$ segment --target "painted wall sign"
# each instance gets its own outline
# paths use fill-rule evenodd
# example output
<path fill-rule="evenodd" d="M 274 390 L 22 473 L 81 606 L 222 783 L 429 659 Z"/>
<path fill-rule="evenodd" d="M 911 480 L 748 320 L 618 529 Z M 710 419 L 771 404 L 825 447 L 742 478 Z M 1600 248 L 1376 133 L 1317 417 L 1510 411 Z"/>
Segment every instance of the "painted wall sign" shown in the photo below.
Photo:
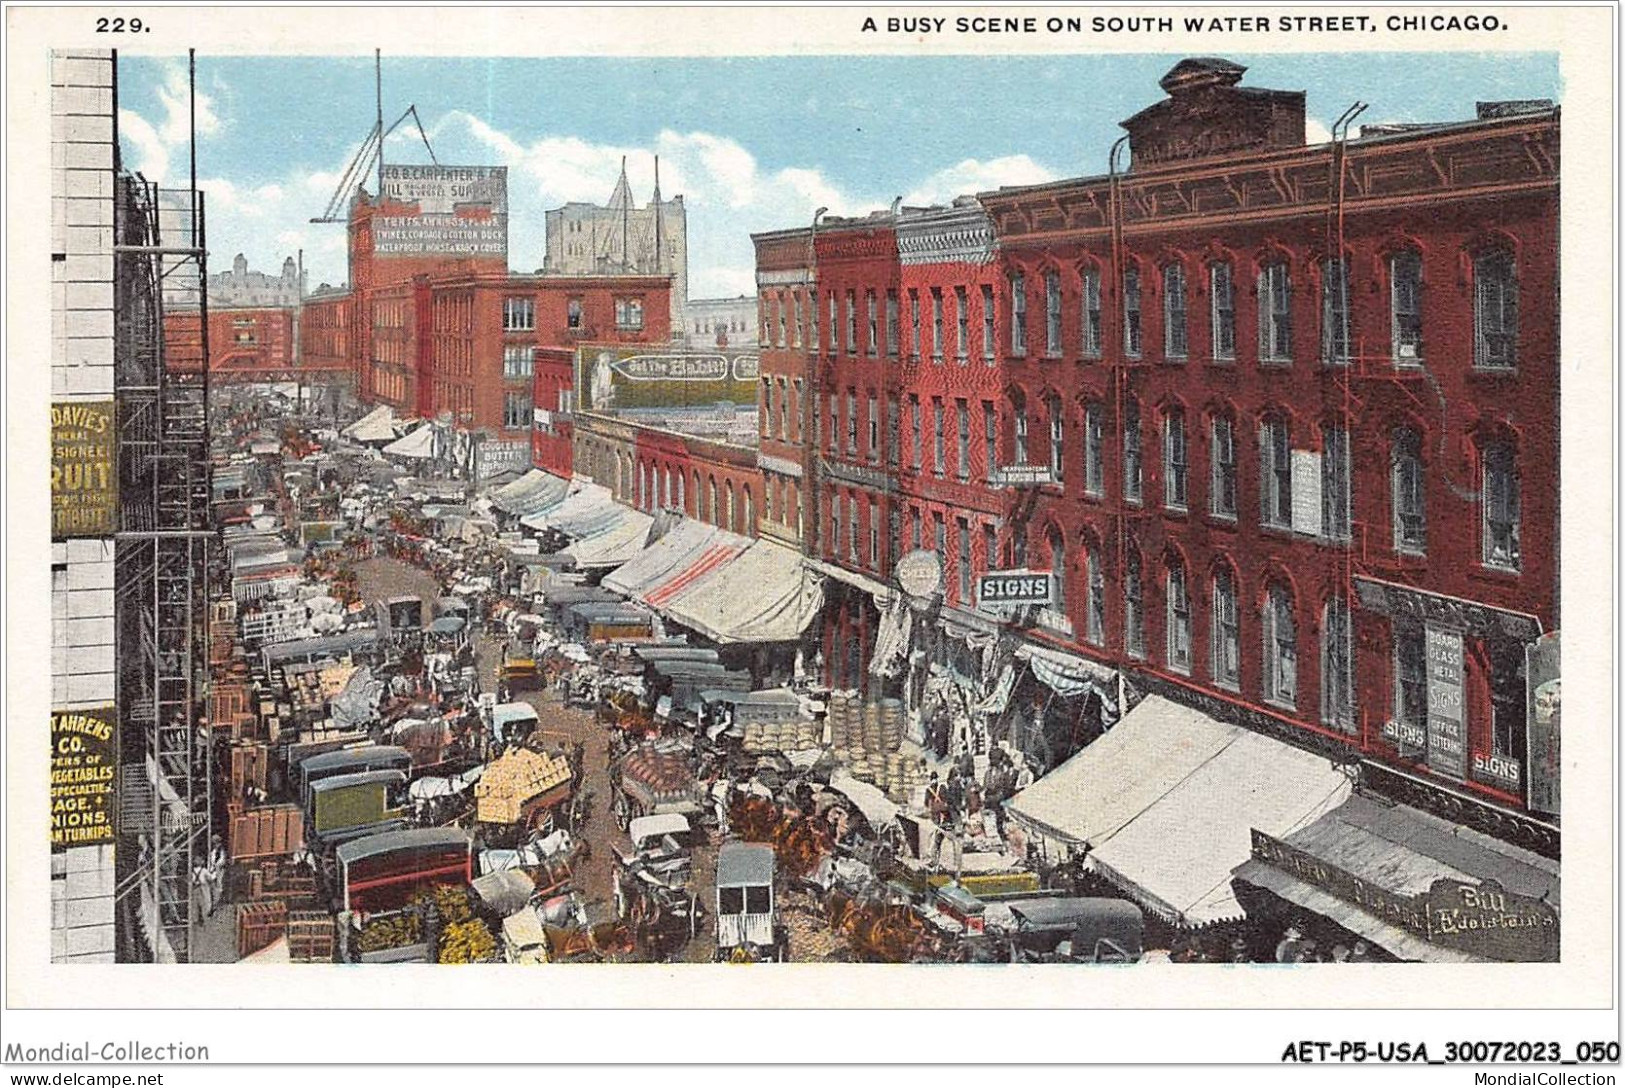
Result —
<path fill-rule="evenodd" d="M 989 483 L 997 487 L 1027 487 L 1048 485 L 1054 482 L 1053 470 L 1047 465 L 1012 465 L 998 468 L 989 473 Z"/>
<path fill-rule="evenodd" d="M 1558 913 L 1545 902 L 1508 892 L 1492 879 L 1474 885 L 1454 880 L 1435 880 L 1425 894 L 1409 895 L 1385 889 L 1334 864 L 1253 829 L 1252 857 L 1356 906 L 1384 922 L 1406 930 L 1434 944 L 1488 959 L 1509 962 L 1557 962 L 1560 942 L 1560 927 Z"/>
<path fill-rule="evenodd" d="M 916 549 L 902 556 L 894 567 L 894 574 L 898 584 L 905 593 L 914 598 L 930 598 L 940 590 L 942 581 L 942 566 L 939 558 L 933 551 Z"/>
<path fill-rule="evenodd" d="M 383 194 L 389 201 L 416 206 L 415 213 L 377 216 L 372 222 L 376 255 L 385 257 L 414 255 L 505 256 L 507 252 L 507 214 L 506 167 L 468 167 L 433 165 L 384 165 Z"/>
<path fill-rule="evenodd" d="M 1541 624 L 1537 617 L 1376 579 L 1356 575 L 1353 580 L 1361 607 L 1372 612 L 1396 618 L 1406 618 L 1451 627 L 1473 638 L 1510 638 L 1530 643 L 1541 636 Z"/>
<path fill-rule="evenodd" d="M 754 407 L 758 401 L 759 356 L 749 352 L 727 353 L 708 351 L 654 350 L 644 347 L 599 346 L 578 348 L 576 389 L 581 410 L 603 412 L 624 408 L 709 407 L 725 402 Z"/>
<path fill-rule="evenodd" d="M 51 847 L 64 848 L 111 842 L 115 836 L 117 753 L 116 711 L 111 705 L 88 710 L 54 711 L 51 720 Z"/>
<path fill-rule="evenodd" d="M 56 402 L 51 405 L 51 482 L 53 539 L 110 536 L 115 530 L 118 488 L 116 462 L 115 404 L 109 401 Z"/>
<path fill-rule="evenodd" d="M 1420 752 L 1426 749 L 1427 733 L 1425 728 L 1413 722 L 1388 720 L 1381 726 L 1381 734 L 1383 738 L 1393 743 L 1403 751 Z"/>
<path fill-rule="evenodd" d="M 1025 570 L 990 571 L 978 578 L 977 586 L 979 606 L 1039 605 L 1047 607 L 1053 603 L 1053 580 L 1049 572 Z"/>
<path fill-rule="evenodd" d="M 1553 631 L 1526 648 L 1527 680 L 1530 704 L 1527 733 L 1527 762 L 1528 806 L 1533 811 L 1555 816 L 1561 814 L 1561 730 L 1560 723 L 1561 701 L 1560 634 Z"/>
<path fill-rule="evenodd" d="M 1428 765 L 1435 772 L 1459 779 L 1466 777 L 1463 641 L 1459 633 L 1428 626 L 1425 630 L 1425 654 L 1427 670 L 1428 730 Z"/>

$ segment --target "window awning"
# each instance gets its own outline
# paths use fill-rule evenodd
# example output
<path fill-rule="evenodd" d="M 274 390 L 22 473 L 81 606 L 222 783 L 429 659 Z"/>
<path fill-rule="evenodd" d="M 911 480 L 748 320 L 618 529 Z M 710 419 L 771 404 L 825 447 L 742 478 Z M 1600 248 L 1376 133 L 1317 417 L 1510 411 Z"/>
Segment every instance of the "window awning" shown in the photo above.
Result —
<path fill-rule="evenodd" d="M 698 521 L 684 519 L 630 560 L 603 578 L 603 585 L 627 596 L 640 598 L 647 589 L 674 575 L 698 558 L 717 537 L 719 530 Z"/>
<path fill-rule="evenodd" d="M 1005 804 L 1010 815 L 1046 837 L 1090 849 L 1086 864 L 1164 920 L 1195 926 L 1241 915 L 1230 883 L 1232 870 L 1251 856 L 1253 828 L 1280 837 L 1309 824 L 1347 798 L 1350 782 L 1326 759 L 1236 727 L 1154 695 L 1146 698 L 1105 735 Z"/>
<path fill-rule="evenodd" d="M 637 555 L 645 545 L 653 520 L 649 515 L 616 505 L 614 515 L 604 527 L 589 535 L 585 535 L 564 550 L 575 559 L 577 568 L 582 570 L 614 568 L 621 565 Z"/>
<path fill-rule="evenodd" d="M 823 578 L 802 566 L 800 552 L 765 539 L 756 541 L 736 557 L 666 600 L 660 607 L 670 617 L 720 643 L 794 641 L 823 606 Z"/>
<path fill-rule="evenodd" d="M 1559 863 L 1405 805 L 1385 803 L 1366 796 L 1354 796 L 1309 825 L 1279 838 L 1286 847 L 1323 865 L 1325 874 L 1347 875 L 1373 889 L 1372 900 L 1389 903 L 1421 900 L 1439 880 L 1475 885 L 1489 880 L 1513 895 L 1544 902 L 1555 910 L 1561 904 Z M 1487 957 L 1431 940 L 1429 936 L 1379 916 L 1291 871 L 1291 863 L 1275 864 L 1255 855 L 1233 870 L 1235 881 L 1264 889 L 1289 902 L 1331 920 L 1403 959 L 1424 962 L 1490 962 Z"/>

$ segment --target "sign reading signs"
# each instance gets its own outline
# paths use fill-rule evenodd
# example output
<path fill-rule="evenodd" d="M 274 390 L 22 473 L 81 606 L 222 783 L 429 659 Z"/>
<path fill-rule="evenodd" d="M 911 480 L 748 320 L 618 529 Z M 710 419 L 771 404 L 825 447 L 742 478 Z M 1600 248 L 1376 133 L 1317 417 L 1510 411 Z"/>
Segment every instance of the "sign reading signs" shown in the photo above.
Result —
<path fill-rule="evenodd" d="M 989 473 L 989 482 L 995 487 L 1029 487 L 1050 485 L 1055 481 L 1051 466 L 1022 464 L 1007 466 L 995 469 Z"/>
<path fill-rule="evenodd" d="M 117 761 L 115 711 L 111 706 L 89 710 L 53 712 L 51 723 L 51 845 L 56 848 L 90 845 L 114 841 L 115 784 Z"/>
<path fill-rule="evenodd" d="M 990 571 L 978 578 L 978 602 L 981 607 L 1027 605 L 1050 606 L 1053 602 L 1053 588 L 1051 575 L 1047 572 L 1025 570 Z"/>
<path fill-rule="evenodd" d="M 940 590 L 942 581 L 942 565 L 936 553 L 925 549 L 914 549 L 900 558 L 894 568 L 894 574 L 902 591 L 911 597 L 922 599 L 930 598 Z"/>
<path fill-rule="evenodd" d="M 1540 900 L 1512 894 L 1490 879 L 1475 885 L 1448 879 L 1435 880 L 1425 894 L 1407 895 L 1383 889 L 1335 865 L 1254 829 L 1252 857 L 1356 906 L 1386 923 L 1409 931 L 1432 944 L 1492 960 L 1511 962 L 1557 962 L 1560 944 L 1560 925 L 1556 910 Z"/>
<path fill-rule="evenodd" d="M 58 402 L 51 405 L 51 482 L 53 539 L 111 535 L 115 530 L 117 483 L 113 400 L 88 402 Z"/>
<path fill-rule="evenodd" d="M 1464 735 L 1463 639 L 1458 632 L 1443 630 L 1429 625 L 1425 630 L 1425 655 L 1427 670 L 1428 730 L 1428 766 L 1435 772 L 1459 779 L 1465 778 L 1467 769 Z"/>
<path fill-rule="evenodd" d="M 466 167 L 435 165 L 384 165 L 383 196 L 396 205 L 416 205 L 415 210 L 393 209 L 403 214 L 379 215 L 373 219 L 375 253 L 381 256 L 437 255 L 506 257 L 507 251 L 506 167 Z"/>
<path fill-rule="evenodd" d="M 1530 705 L 1527 733 L 1527 766 L 1528 806 L 1533 812 L 1560 816 L 1561 704 L 1560 634 L 1554 631 L 1527 647 L 1527 681 Z"/>

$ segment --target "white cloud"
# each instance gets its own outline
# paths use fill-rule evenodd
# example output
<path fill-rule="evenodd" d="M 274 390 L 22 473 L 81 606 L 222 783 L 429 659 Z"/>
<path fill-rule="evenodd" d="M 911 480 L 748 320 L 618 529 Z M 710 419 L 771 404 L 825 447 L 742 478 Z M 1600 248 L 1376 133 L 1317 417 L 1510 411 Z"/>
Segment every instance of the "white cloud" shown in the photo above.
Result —
<path fill-rule="evenodd" d="M 150 181 L 162 181 L 167 174 L 169 165 L 169 149 L 157 131 L 145 118 L 131 110 L 119 109 L 118 114 L 119 134 L 125 146 L 126 167 L 144 175 Z"/>
<path fill-rule="evenodd" d="M 904 198 L 906 204 L 921 205 L 950 202 L 954 197 L 1009 186 L 1030 185 L 1055 180 L 1057 175 L 1024 153 L 987 160 L 967 159 L 933 174 Z"/>
<path fill-rule="evenodd" d="M 1306 145 L 1314 145 L 1328 143 L 1332 140 L 1332 133 L 1326 124 L 1316 118 L 1308 117 L 1305 125 Z"/>

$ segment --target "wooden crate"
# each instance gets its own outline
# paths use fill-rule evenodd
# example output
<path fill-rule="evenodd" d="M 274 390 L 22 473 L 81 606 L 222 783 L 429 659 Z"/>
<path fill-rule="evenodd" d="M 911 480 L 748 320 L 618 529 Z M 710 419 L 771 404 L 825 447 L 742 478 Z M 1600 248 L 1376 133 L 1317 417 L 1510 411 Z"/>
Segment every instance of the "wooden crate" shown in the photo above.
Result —
<path fill-rule="evenodd" d="M 325 912 L 313 911 L 299 911 L 288 914 L 286 929 L 290 958 L 294 962 L 313 962 L 329 963 L 333 962 L 336 945 L 336 932 L 333 918 Z"/>
<path fill-rule="evenodd" d="M 288 922 L 288 912 L 286 903 L 281 901 L 268 901 L 239 904 L 237 914 L 237 954 L 240 959 L 269 946 L 286 934 Z"/>
<path fill-rule="evenodd" d="M 248 858 L 291 854 L 303 847 L 303 817 L 298 807 L 290 803 L 249 809 L 233 817 L 230 824 L 229 849 L 232 860 Z"/>

